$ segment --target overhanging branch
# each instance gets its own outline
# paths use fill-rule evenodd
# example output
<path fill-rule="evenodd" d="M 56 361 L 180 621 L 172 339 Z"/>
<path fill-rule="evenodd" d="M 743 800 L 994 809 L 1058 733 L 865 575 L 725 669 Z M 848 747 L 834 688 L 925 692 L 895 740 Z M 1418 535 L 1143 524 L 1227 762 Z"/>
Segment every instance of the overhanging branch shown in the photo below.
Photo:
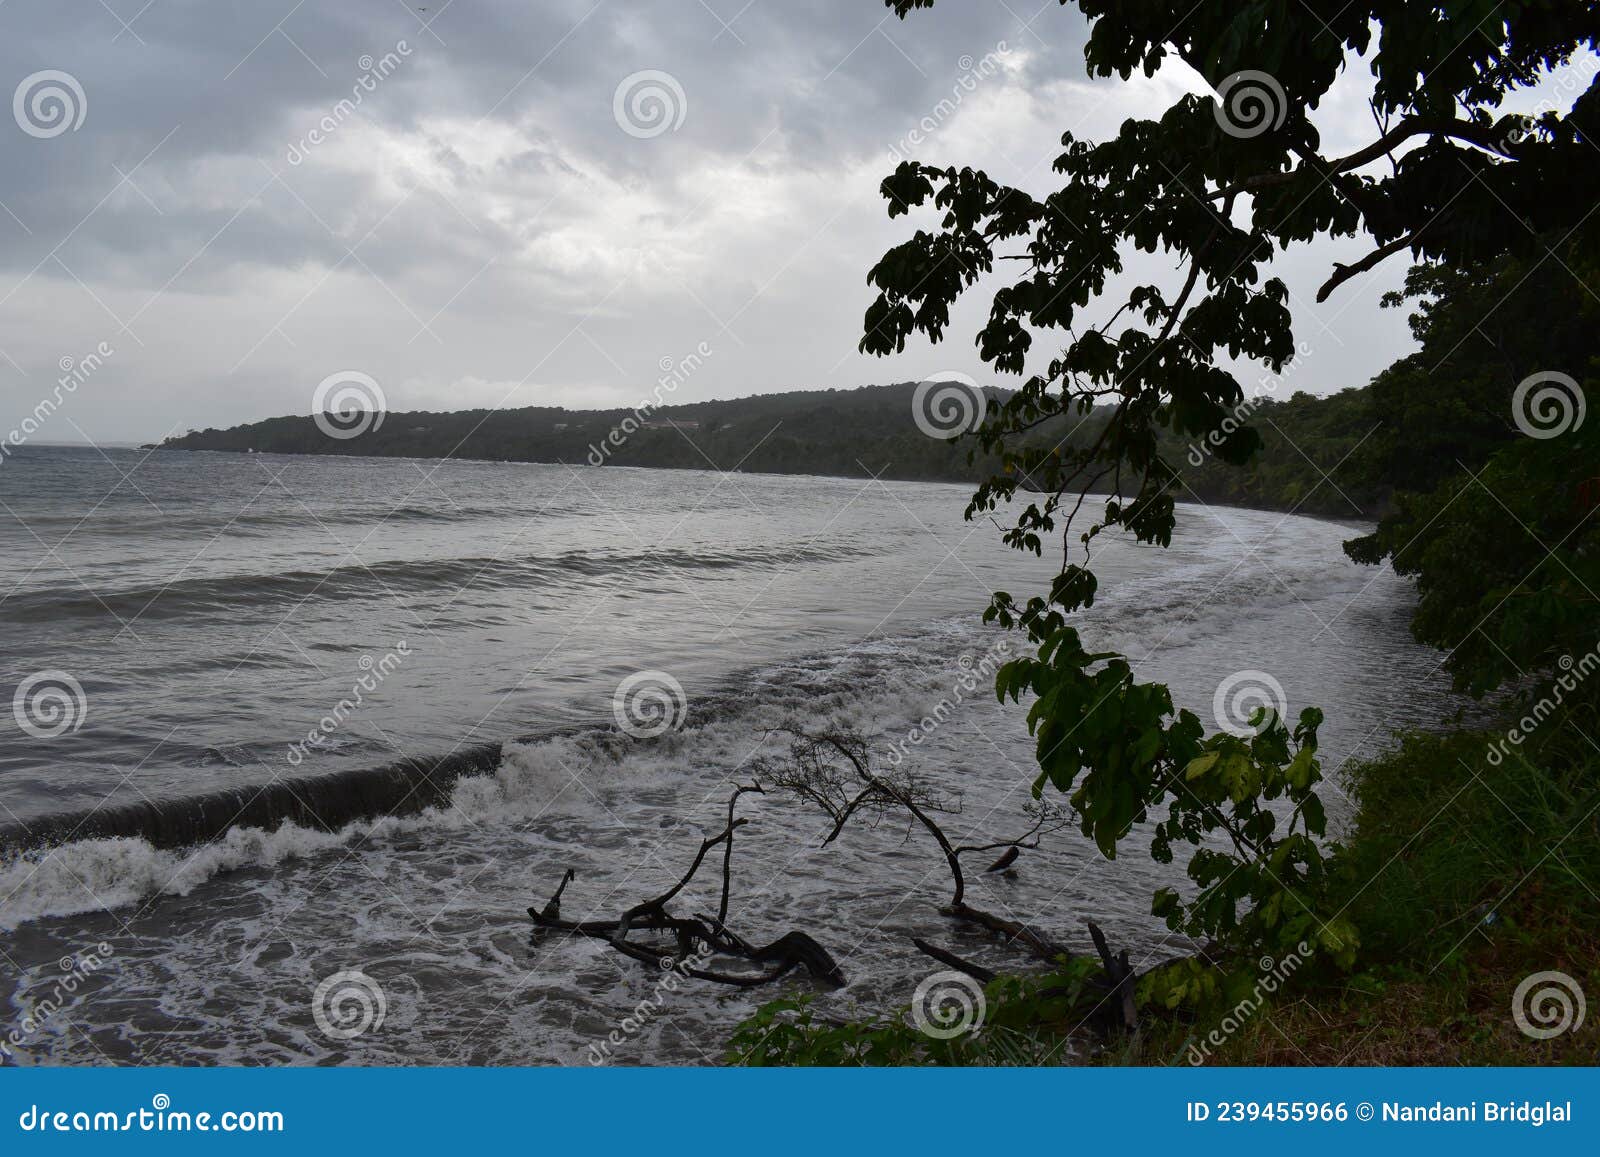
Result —
<path fill-rule="evenodd" d="M 1421 230 L 1416 230 L 1378 248 L 1359 261 L 1351 265 L 1335 264 L 1335 272 L 1319 289 L 1315 298 L 1318 303 L 1325 301 L 1338 286 L 1361 273 L 1373 268 L 1394 254 L 1416 244 Z"/>

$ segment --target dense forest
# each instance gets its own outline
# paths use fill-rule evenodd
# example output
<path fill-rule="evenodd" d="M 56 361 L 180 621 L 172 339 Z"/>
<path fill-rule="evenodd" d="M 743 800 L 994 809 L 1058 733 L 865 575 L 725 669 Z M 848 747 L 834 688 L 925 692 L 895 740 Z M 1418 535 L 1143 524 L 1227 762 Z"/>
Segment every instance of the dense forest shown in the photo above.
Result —
<path fill-rule="evenodd" d="M 972 439 L 946 440 L 925 434 L 913 420 L 916 382 L 853 389 L 802 391 L 657 407 L 640 423 L 632 410 L 569 410 L 558 408 L 389 413 L 373 428 L 346 440 L 329 438 L 309 416 L 281 417 L 220 430 L 193 431 L 164 443 L 172 449 L 474 459 L 692 469 L 739 469 L 747 472 L 974 482 L 1004 467 L 996 456 L 973 452 Z M 1299 392 L 1281 401 L 1268 393 L 1242 403 L 1238 419 L 1260 428 L 1264 446 L 1246 471 L 1227 465 L 1213 454 L 1207 438 L 1166 438 L 1166 456 L 1181 470 L 1178 498 L 1355 518 L 1380 512 L 1388 489 L 1381 479 L 1382 407 L 1393 399 L 1380 383 L 1322 398 Z M 1081 416 L 1056 419 L 1033 432 L 1029 442 L 1043 447 L 1088 445 L 1102 433 L 1111 407 L 1098 407 Z"/>

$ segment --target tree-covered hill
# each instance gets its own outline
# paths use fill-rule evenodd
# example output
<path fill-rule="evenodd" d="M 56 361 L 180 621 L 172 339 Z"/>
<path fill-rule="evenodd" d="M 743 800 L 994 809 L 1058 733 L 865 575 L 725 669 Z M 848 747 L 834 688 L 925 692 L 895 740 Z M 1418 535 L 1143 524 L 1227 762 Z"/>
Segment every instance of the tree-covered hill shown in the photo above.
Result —
<path fill-rule="evenodd" d="M 924 433 L 913 418 L 917 382 L 843 390 L 800 391 L 658 407 L 641 417 L 633 410 L 569 410 L 558 407 L 387 413 L 377 427 L 346 439 L 329 437 L 309 415 L 280 417 L 220 430 L 193 431 L 164 443 L 171 449 L 503 460 L 758 472 L 973 482 L 1005 465 L 983 454 L 969 461 L 973 439 L 945 440 Z M 1168 439 L 1167 455 L 1181 470 L 1178 499 L 1291 509 L 1332 516 L 1360 517 L 1380 510 L 1386 489 L 1364 479 L 1363 467 L 1382 440 L 1372 386 L 1320 399 L 1304 393 L 1247 403 L 1240 416 L 1262 432 L 1264 447 L 1247 471 L 1228 466 L 1212 454 L 1205 439 Z M 1072 421 L 1059 419 L 1035 430 L 1030 441 L 1043 446 L 1088 444 L 1103 431 L 1109 411 L 1102 406 Z"/>

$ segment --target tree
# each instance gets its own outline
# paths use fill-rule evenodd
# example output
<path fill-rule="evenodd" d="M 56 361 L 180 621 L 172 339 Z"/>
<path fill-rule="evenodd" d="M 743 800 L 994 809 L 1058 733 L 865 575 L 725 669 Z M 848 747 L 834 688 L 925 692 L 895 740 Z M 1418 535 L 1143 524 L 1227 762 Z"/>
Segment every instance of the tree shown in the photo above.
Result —
<path fill-rule="evenodd" d="M 1008 260 L 1020 270 L 991 292 L 989 317 L 975 338 L 981 356 L 998 371 L 1022 375 L 1036 333 L 1064 333 L 1062 350 L 983 420 L 974 440 L 1004 466 L 979 486 L 966 512 L 971 519 L 1030 492 L 1005 541 L 1038 554 L 1059 535 L 1063 564 L 1048 593 L 1020 602 L 996 592 L 985 617 L 1027 631 L 1038 652 L 1001 669 L 1000 693 L 1037 697 L 1028 717 L 1038 741 L 1040 782 L 1071 793 L 1085 828 L 1108 854 L 1161 803 L 1169 808 L 1152 850 L 1169 857 L 1174 838 L 1198 845 L 1219 827 L 1233 840 L 1231 866 L 1202 845 L 1189 862 L 1202 894 L 1187 906 L 1166 895 L 1157 902 L 1175 927 L 1235 935 L 1234 905 L 1247 902 L 1244 935 L 1272 938 L 1315 907 L 1320 806 L 1296 802 L 1306 840 L 1273 837 L 1274 814 L 1257 803 L 1269 783 L 1304 796 L 1316 779 L 1314 711 L 1290 733 L 1268 712 L 1258 716 L 1253 740 L 1222 735 L 1203 748 L 1198 719 L 1173 710 L 1165 686 L 1138 684 L 1121 657 L 1086 652 L 1067 616 L 1096 598 L 1090 551 L 1095 536 L 1114 526 L 1161 546 L 1170 542 L 1179 472 L 1162 455 L 1162 433 L 1208 438 L 1223 461 L 1244 464 L 1262 443 L 1250 425 L 1229 425 L 1244 393 L 1218 356 L 1247 357 L 1279 372 L 1294 351 L 1285 285 L 1264 271 L 1277 251 L 1323 237 L 1370 235 L 1374 247 L 1363 260 L 1331 269 L 1318 298 L 1400 252 L 1451 269 L 1489 269 L 1494 261 L 1540 261 L 1552 249 L 1590 255 L 1593 231 L 1584 227 L 1600 192 L 1600 90 L 1592 80 L 1567 112 L 1548 108 L 1535 117 L 1498 115 L 1505 96 L 1595 46 L 1600 10 L 1592 3 L 1344 3 L 1339 0 L 1203 0 L 1194 6 L 1076 0 L 1092 24 L 1085 57 L 1093 76 L 1152 74 L 1174 56 L 1212 84 L 1216 97 L 1184 96 L 1155 120 L 1128 120 L 1114 139 L 1094 144 L 1063 134 L 1056 189 L 1041 195 L 997 183 L 982 171 L 905 161 L 881 185 L 891 219 L 929 206 L 940 221 L 887 252 L 868 275 L 879 294 L 866 312 L 863 352 L 897 353 L 916 332 L 941 340 L 954 302 Z M 1310 118 L 1342 69 L 1364 59 L 1373 77 L 1374 139 L 1345 156 L 1326 155 Z M 1129 249 L 1176 254 L 1182 271 L 1175 286 L 1137 285 L 1103 324 L 1084 326 L 1080 315 L 1105 289 Z M 1111 413 L 1092 442 L 1044 444 L 1028 436 L 1046 424 L 1104 409 Z M 1088 491 L 1109 488 L 1103 514 L 1076 528 Z M 885 0 L 901 18 L 934 0 Z M 1273 870 L 1304 854 L 1297 873 Z"/>
<path fill-rule="evenodd" d="M 1392 562 L 1398 572 L 1415 578 L 1420 597 L 1412 628 L 1418 640 L 1443 648 L 1458 688 L 1481 696 L 1510 682 L 1536 698 L 1600 640 L 1600 426 L 1585 419 L 1586 400 L 1600 384 L 1600 301 L 1573 284 L 1600 284 L 1594 262 L 1570 244 L 1544 260 L 1502 260 L 1486 268 L 1415 267 L 1390 303 L 1418 299 L 1411 325 L 1422 349 L 1385 372 L 1374 385 L 1373 402 L 1388 431 L 1373 464 L 1397 482 L 1394 504 L 1373 533 L 1346 544 L 1347 553 L 1362 563 Z"/>

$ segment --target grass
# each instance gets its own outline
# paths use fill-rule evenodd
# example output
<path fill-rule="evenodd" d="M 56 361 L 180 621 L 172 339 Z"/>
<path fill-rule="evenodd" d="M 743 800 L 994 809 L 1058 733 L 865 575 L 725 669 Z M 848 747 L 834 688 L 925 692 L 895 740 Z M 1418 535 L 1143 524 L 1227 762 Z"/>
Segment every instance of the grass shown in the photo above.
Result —
<path fill-rule="evenodd" d="M 1200 1009 L 1144 1007 L 1139 1034 L 1097 1048 L 1076 1030 L 1084 1019 L 1077 998 L 1047 1002 L 1029 992 L 1072 980 L 1070 975 L 997 981 L 989 986 L 989 1021 L 980 1033 L 934 1042 L 893 1014 L 868 1023 L 835 1025 L 814 1021 L 804 1003 L 772 1004 L 740 1030 L 743 1064 L 984 1064 L 1259 1065 L 1521 1065 L 1594 1064 L 1600 1061 L 1600 1009 L 1547 1040 L 1525 1034 L 1513 1014 L 1514 995 L 1531 976 L 1559 972 L 1569 1000 L 1600 998 L 1600 748 L 1591 743 L 1599 708 L 1584 704 L 1546 721 L 1529 740 L 1491 763 L 1489 752 L 1506 737 L 1490 731 L 1406 735 L 1394 752 L 1351 769 L 1343 784 L 1357 804 L 1356 820 L 1330 864 L 1332 911 L 1353 923 L 1361 939 L 1354 972 L 1340 972 L 1333 960 L 1318 955 L 1259 1005 L 1242 1012 L 1223 997 Z M 1230 970 L 1245 989 L 1258 988 L 1253 955 Z M 1524 1001 L 1525 1021 L 1539 1027 L 1538 1005 Z M 1220 1041 L 1207 1039 L 1229 1021 Z"/>
<path fill-rule="evenodd" d="M 1547 1040 L 1529 1038 L 1512 1017 L 1513 995 L 1524 979 L 1538 972 L 1564 972 L 1592 999 L 1600 999 L 1600 750 L 1590 746 L 1592 715 L 1547 720 L 1535 739 L 1492 765 L 1486 755 L 1502 734 L 1483 732 L 1407 736 L 1396 752 L 1353 769 L 1348 785 L 1358 806 L 1357 820 L 1337 861 L 1336 898 L 1361 933 L 1360 971 L 1350 975 L 1315 971 L 1248 1018 L 1204 1063 L 1246 1065 L 1595 1064 L 1600 1057 L 1600 1007 L 1579 1027 Z M 1099 1059 L 1105 1063 L 1186 1063 L 1189 1044 L 1205 1037 L 1228 1009 L 1157 1022 Z"/>

